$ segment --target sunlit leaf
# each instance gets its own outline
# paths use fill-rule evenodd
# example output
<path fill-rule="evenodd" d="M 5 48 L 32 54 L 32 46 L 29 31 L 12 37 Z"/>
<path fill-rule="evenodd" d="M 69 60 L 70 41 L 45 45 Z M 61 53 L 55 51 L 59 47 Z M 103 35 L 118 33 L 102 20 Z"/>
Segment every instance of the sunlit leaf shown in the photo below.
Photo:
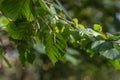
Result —
<path fill-rule="evenodd" d="M 84 28 L 84 25 L 80 24 L 77 25 L 79 26 L 77 27 Z"/>
<path fill-rule="evenodd" d="M 94 24 L 93 28 L 94 26 L 94 30 L 99 31 L 97 32 L 102 32 L 102 26 L 98 24 Z"/>
<path fill-rule="evenodd" d="M 0 27 L 4 27 L 5 26 L 9 23 L 8 19 L 2 16 L 1 18 L 0 16 Z"/>
<path fill-rule="evenodd" d="M 56 25 L 55 30 L 58 34 L 59 32 L 59 30 Z"/>
<path fill-rule="evenodd" d="M 74 18 L 73 21 L 77 26 L 78 24 L 78 19 L 76 18 Z"/>
<path fill-rule="evenodd" d="M 114 66 L 116 70 L 120 70 L 120 61 L 118 60 L 113 60 L 115 61 L 110 61 L 110 63 Z"/>
<path fill-rule="evenodd" d="M 32 6 L 31 0 L 25 0 L 23 7 L 22 5 L 23 9 L 22 7 L 22 13 L 26 18 L 27 20 L 31 22 L 32 21 L 34 20 L 34 17 L 32 13 L 32 9 L 31 6 L 32 8 L 31 4 Z"/>

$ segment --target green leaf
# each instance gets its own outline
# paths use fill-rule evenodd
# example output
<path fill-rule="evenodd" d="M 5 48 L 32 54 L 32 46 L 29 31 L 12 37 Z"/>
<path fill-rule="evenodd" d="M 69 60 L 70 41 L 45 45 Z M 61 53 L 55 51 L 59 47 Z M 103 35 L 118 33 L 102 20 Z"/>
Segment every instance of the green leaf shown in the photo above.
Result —
<path fill-rule="evenodd" d="M 109 50 L 106 50 L 100 51 L 100 54 L 106 57 L 106 58 L 113 59 L 111 60 L 117 59 L 118 56 L 120 56 L 120 53 L 117 49 L 113 48 Z"/>
<path fill-rule="evenodd" d="M 2 11 L 4 15 L 14 20 L 16 20 L 19 15 L 20 12 L 22 8 L 23 0 L 13 0 L 15 1 L 11 0 L 6 0 L 8 1 L 4 0 L 1 4 L 0 7 L 1 12 Z"/>
<path fill-rule="evenodd" d="M 6 26 L 9 22 L 7 18 L 2 16 L 1 18 L 0 16 L 0 27 L 2 27 Z"/>
<path fill-rule="evenodd" d="M 113 60 L 115 61 L 110 61 L 110 63 L 114 66 L 116 70 L 120 70 L 120 61 L 118 60 Z"/>
<path fill-rule="evenodd" d="M 50 11 L 55 15 L 57 15 L 57 13 L 54 7 L 54 6 L 51 5 L 50 7 Z"/>
<path fill-rule="evenodd" d="M 102 32 L 102 28 L 101 25 L 97 24 L 94 24 L 94 30 L 99 31 L 97 32 Z"/>
<path fill-rule="evenodd" d="M 47 5 L 44 0 L 39 0 L 39 2 L 41 6 L 44 10 L 52 15 L 53 15 L 53 13 Z"/>
<path fill-rule="evenodd" d="M 7 27 L 6 29 L 7 31 L 13 39 L 18 39 L 19 40 L 23 39 L 27 39 L 31 38 L 31 36 L 33 33 L 33 28 L 31 24 L 27 22 L 19 23 L 18 25 L 13 23 L 14 22 L 10 22 Z"/>
<path fill-rule="evenodd" d="M 70 30 L 71 25 L 69 24 L 65 24 L 61 22 L 58 22 L 56 25 L 59 30 L 59 31 L 64 39 L 65 40 L 67 40 L 69 38 Z"/>
<path fill-rule="evenodd" d="M 67 45 L 66 42 L 62 36 L 63 35 L 57 34 L 56 35 L 56 40 L 55 47 L 57 47 L 59 51 L 60 51 L 62 56 L 66 53 L 66 49 Z"/>
<path fill-rule="evenodd" d="M 39 7 L 37 8 L 36 9 L 36 13 L 40 15 L 42 16 L 40 17 L 45 17 L 46 13 L 43 8 Z"/>
<path fill-rule="evenodd" d="M 100 41 L 95 41 L 92 45 L 92 49 L 97 52 L 104 56 L 105 57 L 110 59 L 113 60 L 118 58 L 119 55 L 120 57 L 120 52 L 115 48 L 113 47 L 113 43 L 111 42 L 106 42 L 102 40 Z"/>
<path fill-rule="evenodd" d="M 97 41 L 93 42 L 91 48 L 97 53 L 98 53 L 101 46 L 101 44 L 102 44 L 106 41 L 102 40 Z"/>
<path fill-rule="evenodd" d="M 88 29 L 80 29 L 79 33 L 83 35 L 84 34 L 88 36 L 92 36 L 97 37 L 97 36 L 101 36 L 103 35 L 95 31 L 90 28 L 86 28 Z"/>
<path fill-rule="evenodd" d="M 115 48 L 120 51 L 120 46 L 117 44 L 115 43 L 113 44 L 114 48 Z"/>
<path fill-rule="evenodd" d="M 57 53 L 58 54 L 59 54 L 56 50 L 56 49 L 53 45 L 52 35 L 48 35 L 50 34 L 48 32 L 46 35 L 46 41 L 45 39 L 46 45 L 45 44 L 46 47 L 46 51 L 48 56 L 54 65 L 57 61 L 59 60 L 56 58 Z"/>
<path fill-rule="evenodd" d="M 31 0 L 25 0 L 24 4 L 22 8 L 22 14 L 26 17 L 27 21 L 31 21 L 30 22 L 34 20 L 34 15 L 33 17 L 32 11 L 33 11 L 31 7 L 32 7 L 32 3 Z"/>
<path fill-rule="evenodd" d="M 1 6 L 0 4 L 0 9 L 4 15 L 13 20 L 13 21 L 20 17 L 20 16 L 25 15 L 25 17 L 26 17 L 28 21 L 32 21 L 33 19 L 33 17 L 30 6 L 30 1 L 32 0 L 13 0 L 15 1 L 11 0 L 4 1 L 6 0 L 2 1 Z"/>
<path fill-rule="evenodd" d="M 100 41 L 101 39 L 106 40 L 107 39 L 106 35 L 101 33 L 97 32 L 90 28 L 81 28 L 80 30 L 79 28 L 79 33 L 82 35 L 87 35 L 89 37 L 94 37 L 99 39 Z"/>
<path fill-rule="evenodd" d="M 78 19 L 76 18 L 74 18 L 73 21 L 75 24 L 76 25 L 78 25 Z"/>
<path fill-rule="evenodd" d="M 60 61 L 65 62 L 64 57 L 64 55 L 66 51 L 66 44 L 63 38 L 60 34 L 55 34 L 51 33 L 51 35 L 48 31 L 46 35 L 46 37 L 45 44 L 46 42 L 45 47 L 46 45 L 46 51 L 48 56 L 54 65 L 57 61 L 58 62 L 59 59 Z M 56 35 L 56 36 L 55 37 L 55 35 Z"/>

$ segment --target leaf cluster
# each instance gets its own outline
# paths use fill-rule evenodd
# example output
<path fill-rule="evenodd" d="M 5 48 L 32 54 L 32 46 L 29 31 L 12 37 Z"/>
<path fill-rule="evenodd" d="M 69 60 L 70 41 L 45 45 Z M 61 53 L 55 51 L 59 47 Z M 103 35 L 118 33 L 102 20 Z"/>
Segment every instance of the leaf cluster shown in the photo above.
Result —
<path fill-rule="evenodd" d="M 66 49 L 70 46 L 67 45 L 70 45 L 75 48 L 85 51 L 91 55 L 94 56 L 95 54 L 99 54 L 110 60 L 118 60 L 119 62 L 120 55 L 120 51 L 119 42 L 115 42 L 120 39 L 119 38 L 120 34 L 116 34 L 104 33 L 102 32 L 102 28 L 103 27 L 98 24 L 94 24 L 93 29 L 91 28 L 87 28 L 83 25 L 79 23 L 78 19 L 76 18 L 72 20 L 71 18 L 65 9 L 58 0 L 10 0 L 4 1 L 6 0 L 2 0 L 1 2 L 0 0 L 0 12 L 1 10 L 3 16 L 8 20 L 8 23 L 3 27 L 6 27 L 1 29 L 3 29 L 8 33 L 10 38 L 13 43 L 17 45 L 16 47 L 19 53 L 20 58 L 21 62 L 25 65 L 26 62 L 32 63 L 33 62 L 35 58 L 35 54 L 33 53 L 32 52 L 33 47 L 36 42 L 39 41 L 45 46 L 46 53 L 49 58 L 52 62 L 54 64 L 59 61 L 65 62 L 65 59 L 64 54 L 66 53 Z M 116 61 L 115 61 L 115 62 L 119 63 Z"/>

